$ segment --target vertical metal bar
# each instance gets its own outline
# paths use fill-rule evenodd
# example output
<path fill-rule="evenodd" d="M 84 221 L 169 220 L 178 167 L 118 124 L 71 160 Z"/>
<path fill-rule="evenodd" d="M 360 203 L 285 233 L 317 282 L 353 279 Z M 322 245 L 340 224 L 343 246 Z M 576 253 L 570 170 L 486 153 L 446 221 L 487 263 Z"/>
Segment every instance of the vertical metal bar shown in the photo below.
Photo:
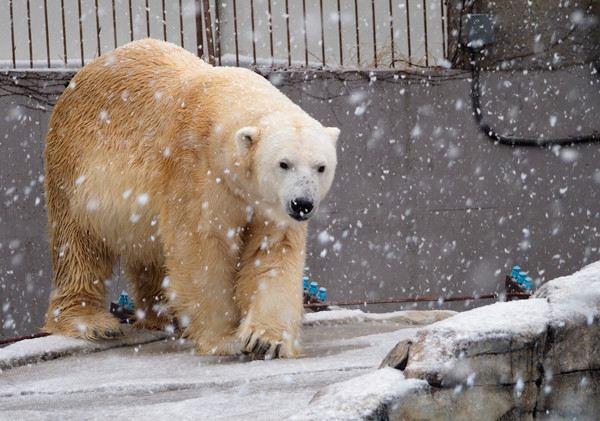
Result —
<path fill-rule="evenodd" d="M 47 68 L 51 68 L 50 54 L 49 39 L 49 32 L 48 15 L 47 0 L 44 0 L 44 8 L 45 30 L 46 43 L 47 63 Z"/>
<path fill-rule="evenodd" d="M 167 41 L 167 24 L 166 20 L 167 18 L 166 13 L 166 9 L 165 0 L 162 0 L 162 10 L 163 30 L 163 40 L 166 41 Z"/>
<path fill-rule="evenodd" d="M 118 44 L 117 41 L 117 34 L 116 15 L 116 9 L 115 0 L 112 0 L 112 9 L 113 27 L 114 47 L 116 49 Z"/>
<path fill-rule="evenodd" d="M 308 46 L 307 35 L 306 14 L 306 1 L 302 0 L 303 12 L 303 19 L 304 39 L 305 59 L 305 65 L 308 66 Z"/>
<path fill-rule="evenodd" d="M 134 37 L 133 35 L 134 31 L 133 26 L 133 15 L 132 0 L 129 0 L 128 5 L 129 3 L 129 23 L 130 41 L 133 41 Z"/>
<path fill-rule="evenodd" d="M 81 63 L 82 68 L 85 64 L 84 53 L 83 32 L 82 15 L 81 4 L 81 0 L 78 0 L 78 13 L 79 31 L 80 43 Z"/>
<path fill-rule="evenodd" d="M 427 17 L 427 13 L 426 6 L 427 8 L 426 0 L 423 0 L 423 13 L 424 29 L 424 33 L 425 55 L 425 60 L 426 66 L 429 66 L 429 60 L 428 55 L 429 57 L 428 38 Z"/>
<path fill-rule="evenodd" d="M 378 67 L 377 51 L 376 30 L 376 25 L 375 4 L 375 0 L 371 0 L 372 23 L 373 48 L 374 67 Z"/>
<path fill-rule="evenodd" d="M 26 0 L 27 12 L 27 17 L 28 33 L 29 55 L 30 68 L 33 68 L 33 63 L 32 44 L 33 44 L 31 28 L 31 21 L 30 4 L 30 0 Z"/>
<path fill-rule="evenodd" d="M 389 0 L 389 16 L 390 28 L 391 50 L 391 67 L 395 67 L 395 51 L 394 32 L 393 15 L 393 11 L 392 0 Z M 440 0 L 443 1 L 445 0 Z"/>
<path fill-rule="evenodd" d="M 195 15 L 196 31 L 196 35 L 197 53 L 198 57 L 203 58 L 204 52 L 204 42 L 203 44 L 204 35 L 202 19 L 201 4 L 201 0 L 195 0 L 194 5 L 195 3 Z"/>
<path fill-rule="evenodd" d="M 409 64 L 412 64 L 412 49 L 411 36 L 410 19 L 409 0 L 405 0 L 406 10 L 406 24 L 408 51 Z"/>
<path fill-rule="evenodd" d="M 288 66 L 291 67 L 291 43 L 290 39 L 289 12 L 289 1 L 285 0 L 285 18 L 286 24 L 287 46 Z"/>
<path fill-rule="evenodd" d="M 9 3 L 10 16 L 11 36 L 11 48 L 12 56 L 13 68 L 16 68 L 16 56 L 15 49 L 16 51 L 14 32 L 14 21 L 13 4 L 13 0 L 10 0 Z"/>
<path fill-rule="evenodd" d="M 256 49 L 256 44 L 255 27 L 254 6 L 254 1 L 250 0 L 251 16 L 251 26 L 252 40 L 253 60 L 253 64 L 256 65 L 257 64 Z"/>
<path fill-rule="evenodd" d="M 210 11 L 210 5 L 209 0 L 203 0 L 203 8 L 204 20 L 205 32 L 207 44 L 208 55 L 209 61 L 211 65 L 215 65 L 215 54 L 213 37 L 212 30 L 212 25 Z"/>
<path fill-rule="evenodd" d="M 218 65 L 221 66 L 222 62 L 221 45 L 221 41 L 220 36 L 221 32 L 220 9 L 218 0 L 215 0 L 214 6 L 215 8 L 215 28 L 216 50 L 216 55 L 218 58 Z"/>
<path fill-rule="evenodd" d="M 324 26 L 323 5 L 323 0 L 320 0 L 320 14 L 321 34 L 321 43 L 322 63 L 324 67 L 326 63 L 325 54 L 325 47 L 324 30 Z"/>
<path fill-rule="evenodd" d="M 102 55 L 101 54 L 100 30 L 99 19 L 98 0 L 95 0 L 96 29 L 97 45 L 98 52 L 98 56 Z"/>
<path fill-rule="evenodd" d="M 268 12 L 268 26 L 269 36 L 270 46 L 271 66 L 275 65 L 274 64 L 274 51 L 273 34 L 272 13 L 271 0 L 267 0 Z"/>
<path fill-rule="evenodd" d="M 236 0 L 233 0 L 233 7 L 234 29 L 234 38 L 235 48 L 236 66 L 239 66 L 239 45 L 238 32 L 237 11 L 237 4 Z"/>
<path fill-rule="evenodd" d="M 146 21 L 147 37 L 150 37 L 150 23 L 149 0 L 146 0 L 145 3 L 146 17 Z"/>
<path fill-rule="evenodd" d="M 341 13 L 340 0 L 337 0 L 338 23 L 338 30 L 339 48 L 340 62 L 340 66 L 343 66 L 343 52 L 342 31 L 342 17 Z"/>
<path fill-rule="evenodd" d="M 183 49 L 184 47 L 184 32 L 183 21 L 183 17 L 182 0 L 179 0 L 179 15 L 180 35 L 180 44 Z"/>
<path fill-rule="evenodd" d="M 65 9 L 64 4 L 64 0 L 61 0 L 61 9 L 62 27 L 63 47 L 64 61 L 66 67 L 68 62 L 67 52 L 66 31 Z"/>
<path fill-rule="evenodd" d="M 440 0 L 441 14 L 442 39 L 443 57 L 444 61 L 447 57 L 446 34 L 446 24 L 445 7 L 444 0 Z"/>
<path fill-rule="evenodd" d="M 360 68 L 360 61 L 361 63 L 360 56 L 360 38 L 359 31 L 358 10 L 358 1 L 354 0 L 355 17 L 356 35 L 357 60 L 357 64 Z"/>

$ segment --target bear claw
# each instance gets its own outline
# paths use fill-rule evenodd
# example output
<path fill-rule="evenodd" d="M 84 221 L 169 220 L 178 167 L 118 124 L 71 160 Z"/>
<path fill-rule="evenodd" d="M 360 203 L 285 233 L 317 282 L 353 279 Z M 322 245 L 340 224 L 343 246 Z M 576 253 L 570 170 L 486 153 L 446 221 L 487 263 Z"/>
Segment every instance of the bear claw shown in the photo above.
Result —
<path fill-rule="evenodd" d="M 258 359 L 262 359 L 266 360 L 271 359 L 276 359 L 281 357 L 282 343 L 278 343 L 273 347 L 273 343 L 262 341 L 258 338 L 254 339 L 254 341 L 252 344 L 253 335 L 250 335 L 246 341 L 243 350 L 244 348 L 243 354 L 247 355 L 251 355 L 252 360 Z"/>
<path fill-rule="evenodd" d="M 122 336 L 122 332 L 118 331 L 112 331 L 108 330 L 110 331 L 105 331 L 105 336 L 111 338 L 115 337 L 119 337 Z"/>

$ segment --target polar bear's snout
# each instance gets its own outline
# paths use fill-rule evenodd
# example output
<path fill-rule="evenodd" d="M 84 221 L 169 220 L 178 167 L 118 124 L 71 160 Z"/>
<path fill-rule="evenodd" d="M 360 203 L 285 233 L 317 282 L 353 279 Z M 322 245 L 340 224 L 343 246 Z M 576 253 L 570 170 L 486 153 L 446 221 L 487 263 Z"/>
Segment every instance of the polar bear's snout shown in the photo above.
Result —
<path fill-rule="evenodd" d="M 313 212 L 316 208 L 314 201 L 312 199 L 305 197 L 298 197 L 290 201 L 288 208 L 288 214 L 294 219 L 298 221 L 304 221 L 309 219 L 313 214 Z"/>

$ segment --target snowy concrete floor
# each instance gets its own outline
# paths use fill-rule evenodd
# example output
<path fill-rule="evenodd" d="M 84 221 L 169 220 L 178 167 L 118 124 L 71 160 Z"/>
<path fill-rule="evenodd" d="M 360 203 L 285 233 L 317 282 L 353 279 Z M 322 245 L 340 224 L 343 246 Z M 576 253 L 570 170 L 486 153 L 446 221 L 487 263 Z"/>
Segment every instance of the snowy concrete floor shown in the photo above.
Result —
<path fill-rule="evenodd" d="M 248 358 L 207 356 L 194 355 L 190 344 L 176 339 L 160 339 L 149 342 L 142 332 L 130 332 L 129 345 L 112 342 L 116 347 L 94 352 L 83 341 L 58 337 L 50 337 L 25 341 L 0 350 L 0 361 L 6 367 L 0 374 L 0 419 L 105 419 L 116 417 L 131 420 L 168 418 L 226 420 L 282 420 L 305 408 L 314 395 L 324 387 L 375 370 L 391 348 L 399 341 L 414 336 L 418 327 L 450 316 L 452 312 L 404 312 L 370 315 L 357 311 L 343 310 L 308 314 L 302 337 L 305 353 L 303 358 L 286 360 L 252 361 Z M 30 355 L 12 368 L 6 361 L 15 361 L 14 355 Z M 54 352 L 54 356 L 65 355 L 48 361 L 40 361 Z"/>

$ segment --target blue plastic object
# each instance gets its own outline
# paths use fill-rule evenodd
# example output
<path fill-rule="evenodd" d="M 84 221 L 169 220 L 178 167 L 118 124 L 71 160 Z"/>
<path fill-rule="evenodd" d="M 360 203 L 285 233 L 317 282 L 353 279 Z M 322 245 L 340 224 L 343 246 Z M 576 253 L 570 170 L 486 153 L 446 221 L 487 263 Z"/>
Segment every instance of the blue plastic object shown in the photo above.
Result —
<path fill-rule="evenodd" d="M 133 300 L 130 301 L 129 298 L 128 293 L 124 291 L 123 291 L 120 296 L 118 302 L 121 305 L 129 308 L 132 309 L 134 308 Z"/>
<path fill-rule="evenodd" d="M 514 267 L 511 273 L 510 277 L 513 278 L 517 278 L 521 270 L 520 266 L 514 266 Z"/>
<path fill-rule="evenodd" d="M 308 293 L 312 295 L 317 295 L 318 293 L 318 283 L 316 282 L 311 282 L 310 285 L 309 290 L 308 288 Z"/>
<path fill-rule="evenodd" d="M 532 282 L 532 278 L 528 277 L 527 276 L 523 286 L 527 290 L 532 290 L 533 288 Z"/>
<path fill-rule="evenodd" d="M 309 277 L 305 276 L 303 278 L 303 285 L 304 285 L 303 287 L 306 291 L 309 287 Z"/>
<path fill-rule="evenodd" d="M 517 282 L 522 285 L 525 283 L 526 279 L 526 273 L 521 271 L 518 276 L 517 278 Z"/>
<path fill-rule="evenodd" d="M 325 287 L 321 287 L 319 290 L 317 297 L 319 300 L 323 301 L 327 300 L 327 290 Z"/>

